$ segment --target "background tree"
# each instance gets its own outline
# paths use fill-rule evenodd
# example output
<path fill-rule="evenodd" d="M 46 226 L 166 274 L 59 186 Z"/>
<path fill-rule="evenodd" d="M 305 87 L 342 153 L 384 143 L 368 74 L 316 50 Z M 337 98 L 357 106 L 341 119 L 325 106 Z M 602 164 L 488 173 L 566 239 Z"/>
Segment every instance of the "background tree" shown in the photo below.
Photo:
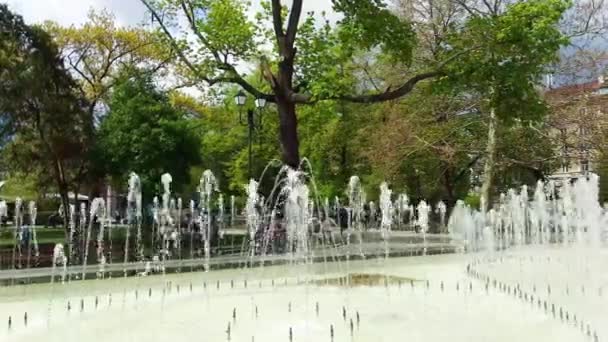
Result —
<path fill-rule="evenodd" d="M 172 188 L 178 193 L 189 181 L 190 168 L 200 162 L 200 140 L 195 122 L 187 118 L 188 113 L 179 110 L 171 105 L 167 94 L 157 89 L 149 75 L 141 75 L 134 78 L 127 75 L 124 80 L 116 85 L 109 100 L 109 114 L 103 121 L 99 130 L 98 159 L 105 167 L 106 173 L 111 176 L 116 183 L 125 184 L 130 172 L 136 172 L 141 177 L 143 190 L 148 198 L 160 191 L 160 176 L 167 171 L 173 178 Z"/>
<path fill-rule="evenodd" d="M 7 163 L 10 167 L 27 175 L 36 174 L 41 186 L 52 182 L 59 193 L 64 207 L 67 208 L 69 203 L 68 193 L 70 189 L 76 189 L 82 180 L 84 160 L 88 159 L 90 145 L 89 140 L 93 135 L 93 125 L 87 118 L 85 109 L 89 105 L 78 93 L 77 85 L 63 66 L 62 59 L 50 36 L 39 28 L 25 25 L 21 17 L 10 12 L 5 5 L 0 5 L 0 124 L 0 131 L 10 141 L 4 152 Z M 65 227 L 67 232 L 67 222 L 63 222 Z"/>
<path fill-rule="evenodd" d="M 481 111 L 488 114 L 488 141 L 485 154 L 485 163 L 481 193 L 482 197 L 482 210 L 487 210 L 495 174 L 498 125 L 508 125 L 516 121 L 530 122 L 540 120 L 547 110 L 537 88 L 549 64 L 557 60 L 557 51 L 569 41 L 559 30 L 558 24 L 563 14 L 568 8 L 569 2 L 560 0 L 534 1 L 507 3 L 498 0 L 494 2 L 484 1 L 485 7 L 470 7 L 465 2 L 461 3 L 470 18 L 447 43 L 458 51 L 476 45 L 481 49 L 462 56 L 446 67 L 448 76 L 443 80 L 451 91 L 465 92 L 482 98 Z"/>
<path fill-rule="evenodd" d="M 377 186 L 384 179 L 389 180 L 394 189 L 407 192 L 414 200 L 425 199 L 435 202 L 441 199 L 453 204 L 458 199 L 466 196 L 469 186 L 470 170 L 483 156 L 483 147 L 486 141 L 483 134 L 484 124 L 475 108 L 476 101 L 455 97 L 449 97 L 439 94 L 433 94 L 432 87 L 422 87 L 401 103 L 380 105 L 375 112 L 376 122 L 360 131 L 361 135 L 367 137 L 364 152 L 373 167 L 370 171 Z"/>
<path fill-rule="evenodd" d="M 356 73 L 346 65 L 357 56 L 358 51 L 384 51 L 396 63 L 409 64 L 415 39 L 410 23 L 393 14 L 382 1 L 333 1 L 335 10 L 343 14 L 343 18 L 335 26 L 315 24 L 314 14 L 310 14 L 301 22 L 303 0 L 294 0 L 288 12 L 282 5 L 280 0 L 264 3 L 265 12 L 257 16 L 257 22 L 250 21 L 245 13 L 246 7 L 243 2 L 236 0 L 204 1 L 182 0 L 167 0 L 163 1 L 141 0 L 152 13 L 153 20 L 158 23 L 180 58 L 181 70 L 188 71 L 183 75 L 188 79 L 213 85 L 220 83 L 230 83 L 238 85 L 254 96 L 276 103 L 279 116 L 279 133 L 284 163 L 296 168 L 300 161 L 296 105 L 309 104 L 328 99 L 362 103 L 382 102 L 398 98 L 410 92 L 417 82 L 442 74 L 439 66 L 429 66 L 430 70 L 411 75 L 395 85 L 383 84 L 384 90 L 360 89 L 351 80 L 356 80 Z M 247 81 L 237 70 L 236 66 L 243 62 L 252 62 L 259 65 L 270 90 L 266 92 Z M 169 27 L 185 22 L 196 39 L 198 45 L 186 44 L 186 37 L 175 37 Z M 274 45 L 272 51 L 268 51 L 264 38 L 272 37 Z M 299 31 L 303 36 L 298 39 Z"/>
<path fill-rule="evenodd" d="M 122 70 L 129 68 L 144 71 L 157 77 L 161 77 L 167 74 L 166 68 L 173 55 L 170 51 L 165 49 L 157 35 L 144 27 L 119 27 L 115 22 L 115 18 L 113 14 L 104 10 L 98 12 L 91 10 L 88 15 L 87 20 L 82 26 L 74 26 L 64 27 L 54 22 L 48 21 L 44 23 L 43 28 L 50 33 L 61 51 L 66 67 L 77 81 L 83 94 L 89 101 L 88 111 L 93 119 L 96 114 L 103 114 L 105 103 L 111 89 L 120 79 Z"/>

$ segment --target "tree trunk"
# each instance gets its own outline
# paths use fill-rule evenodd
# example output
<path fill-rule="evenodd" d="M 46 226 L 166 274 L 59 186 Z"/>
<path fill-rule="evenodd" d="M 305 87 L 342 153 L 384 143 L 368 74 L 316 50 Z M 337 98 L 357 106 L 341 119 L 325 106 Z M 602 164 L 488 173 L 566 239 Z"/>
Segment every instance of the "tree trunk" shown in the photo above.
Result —
<path fill-rule="evenodd" d="M 297 128 L 296 108 L 294 103 L 278 96 L 277 97 L 277 105 L 279 114 L 280 126 L 280 138 L 284 163 L 296 170 L 299 166 L 300 162 L 299 151 L 299 142 Z"/>
<path fill-rule="evenodd" d="M 493 185 L 495 164 L 496 147 L 496 118 L 495 111 L 492 107 L 490 111 L 490 116 L 488 126 L 488 140 L 486 148 L 486 155 L 483 176 L 483 183 L 481 189 L 481 202 L 480 204 L 482 212 L 487 212 L 490 206 L 491 196 L 491 189 Z"/>
<path fill-rule="evenodd" d="M 59 194 L 61 199 L 61 203 L 63 206 L 63 224 L 65 239 L 67 242 L 69 238 L 69 226 L 68 222 L 69 218 L 69 192 L 64 169 L 61 160 L 56 157 L 54 162 L 55 176 Z"/>
<path fill-rule="evenodd" d="M 454 187 L 455 183 L 456 182 L 452 183 L 453 181 L 451 175 L 450 169 L 451 168 L 447 167 L 444 173 L 444 186 L 446 191 L 447 199 L 447 205 L 451 205 L 456 202 L 455 201 Z"/>
<path fill-rule="evenodd" d="M 69 197 L 68 190 L 66 189 L 61 189 L 60 192 L 61 201 L 64 209 L 63 212 L 63 225 L 65 237 L 65 241 L 68 241 L 69 237 Z"/>

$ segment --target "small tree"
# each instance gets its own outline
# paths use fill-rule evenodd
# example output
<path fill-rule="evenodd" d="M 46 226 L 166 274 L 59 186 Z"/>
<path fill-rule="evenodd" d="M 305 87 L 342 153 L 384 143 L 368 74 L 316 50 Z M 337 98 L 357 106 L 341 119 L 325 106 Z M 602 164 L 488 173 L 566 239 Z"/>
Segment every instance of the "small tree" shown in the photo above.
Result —
<path fill-rule="evenodd" d="M 169 102 L 169 96 L 157 89 L 148 75 L 132 78 L 128 77 L 116 86 L 109 101 L 109 114 L 101 124 L 98 139 L 98 159 L 105 166 L 107 174 L 126 185 L 126 178 L 131 171 L 139 174 L 142 181 L 143 191 L 149 195 L 155 193 L 159 185 L 161 175 L 167 171 L 172 175 L 175 188 L 178 189 L 188 182 L 190 167 L 200 162 L 200 139 L 196 132 L 197 126 L 185 118 L 185 113 L 175 109 Z"/>
<path fill-rule="evenodd" d="M 68 27 L 61 26 L 57 23 L 50 21 L 44 23 L 43 28 L 51 35 L 61 51 L 64 63 L 67 69 L 78 82 L 80 90 L 89 103 L 87 110 L 92 119 L 101 112 L 99 109 L 100 105 L 105 105 L 111 89 L 120 79 L 122 69 L 129 68 L 146 68 L 146 72 L 161 74 L 174 55 L 162 45 L 158 35 L 143 27 L 121 27 L 116 25 L 114 15 L 104 10 L 97 12 L 92 10 L 88 13 L 87 22 L 80 26 L 73 25 Z"/>

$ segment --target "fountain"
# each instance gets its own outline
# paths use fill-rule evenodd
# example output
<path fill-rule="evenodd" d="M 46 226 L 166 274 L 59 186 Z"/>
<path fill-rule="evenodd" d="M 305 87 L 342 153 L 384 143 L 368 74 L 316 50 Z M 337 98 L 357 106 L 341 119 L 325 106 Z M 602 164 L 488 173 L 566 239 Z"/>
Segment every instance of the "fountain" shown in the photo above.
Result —
<path fill-rule="evenodd" d="M 286 184 L 282 191 L 287 195 L 284 205 L 285 220 L 287 237 L 287 249 L 290 259 L 291 264 L 298 261 L 309 262 L 309 257 L 310 245 L 308 235 L 312 209 L 310 206 L 309 193 L 309 189 L 304 180 L 304 176 L 300 171 L 296 171 L 289 169 L 287 173 Z"/>
<path fill-rule="evenodd" d="M 379 202 L 382 215 L 380 227 L 382 238 L 384 242 L 385 258 L 388 259 L 390 252 L 389 244 L 390 234 L 392 224 L 393 210 L 393 204 L 391 200 L 391 196 L 392 192 L 385 181 L 380 186 L 380 197 Z"/>
<path fill-rule="evenodd" d="M 282 168 L 271 194 L 264 199 L 255 179 L 246 184 L 245 227 L 235 224 L 236 198 L 230 197 L 230 220 L 224 217 L 224 200 L 212 172 L 206 170 L 200 180 L 200 202 L 191 201 L 185 210 L 179 197 L 172 197 L 170 175 L 162 175 L 162 197 L 152 199 L 152 226 L 145 224 L 139 176 L 131 173 L 126 204 L 127 228 L 110 227 L 111 196 L 93 199 L 88 216 L 76 217 L 74 207 L 69 208 L 70 230 L 67 253 L 61 243 L 54 246 L 51 269 L 40 268 L 0 270 L 0 281 L 28 277 L 41 279 L 37 285 L 0 286 L 0 312 L 7 325 L 0 329 L 1 341 L 75 341 L 95 330 L 92 341 L 124 340 L 171 341 L 376 341 L 380 340 L 463 341 L 602 341 L 608 338 L 606 282 L 608 211 L 597 202 L 597 176 L 591 175 L 574 183 L 539 182 L 534 188 L 513 189 L 498 197 L 491 209 L 483 213 L 459 201 L 451 208 L 444 202 L 438 202 L 434 209 L 424 200 L 412 201 L 403 194 L 395 196 L 387 183 L 380 184 L 380 196 L 367 206 L 362 182 L 354 176 L 347 186 L 347 206 L 342 207 L 339 200 L 320 199 L 310 176 L 300 170 Z M 126 229 L 123 262 L 111 264 L 106 247 L 118 238 L 107 230 Z M 242 250 L 221 256 L 222 237 L 228 229 L 245 234 Z M 82 266 L 69 261 L 76 252 L 71 240 L 81 229 L 85 237 Z M 131 277 L 144 261 L 156 256 L 161 265 L 148 264 L 144 277 Z M 93 231 L 97 232 L 97 261 L 86 258 Z M 197 224 L 200 229 L 203 254 L 197 257 L 193 248 Z M 89 266 L 101 275 L 97 281 L 76 281 L 71 275 L 86 279 Z M 345 240 L 332 238 L 341 234 L 340 210 L 347 211 Z M 182 235 L 190 233 L 190 254 L 181 257 Z M 15 234 L 22 231 L 22 211 L 15 211 Z M 184 272 L 182 265 L 201 266 L 205 272 Z M 181 217 L 189 207 L 190 221 L 182 228 Z M 143 233 L 151 233 L 150 249 L 144 248 Z M 35 205 L 30 204 L 30 223 L 34 226 L 36 214 Z M 380 211 L 377 225 L 373 224 L 373 210 Z M 351 247 L 366 258 L 352 258 Z M 182 327 L 197 326 L 205 322 L 204 331 Z M 109 279 L 112 272 L 123 272 L 124 276 Z M 129 230 L 135 232 L 135 242 L 130 244 Z M 212 239 L 216 223 L 220 239 Z M 112 298 L 121 298 L 120 305 L 112 304 Z M 401 229 L 406 223 L 417 230 Z M 351 246 L 351 234 L 358 244 Z"/>
<path fill-rule="evenodd" d="M 128 225 L 126 232 L 124 251 L 124 262 L 125 266 L 124 271 L 125 278 L 127 275 L 127 266 L 129 254 L 130 231 L 135 227 L 136 235 L 135 250 L 136 260 L 143 261 L 143 256 L 144 252 L 143 248 L 142 225 L 142 196 L 140 178 L 136 173 L 132 172 L 129 177 L 128 185 L 127 206 L 127 220 Z"/>
<path fill-rule="evenodd" d="M 351 236 L 355 231 L 359 246 L 359 253 L 361 257 L 365 257 L 362 248 L 362 223 L 363 205 L 365 202 L 365 193 L 362 188 L 360 180 L 358 176 L 352 176 L 349 182 L 347 191 L 348 195 L 350 211 L 348 219 L 347 242 L 348 254 L 350 251 L 350 244 Z"/>
<path fill-rule="evenodd" d="M 30 201 L 28 207 L 29 209 L 31 242 L 33 243 L 34 254 L 35 260 L 36 265 L 38 260 L 39 254 L 39 249 L 37 235 L 36 219 L 37 217 L 37 207 L 35 201 Z M 30 241 L 27 241 L 28 254 L 27 267 L 28 268 L 31 266 L 30 263 L 32 248 L 30 245 Z"/>
<path fill-rule="evenodd" d="M 217 182 L 215 177 L 210 170 L 205 170 L 200 181 L 200 185 L 199 189 L 200 195 L 200 215 L 201 228 L 203 233 L 203 237 L 205 260 L 204 267 L 205 271 L 209 271 L 210 267 L 209 263 L 211 255 L 211 239 L 213 218 L 212 211 L 212 196 L 213 192 L 219 191 Z"/>
<path fill-rule="evenodd" d="M 96 198 L 91 202 L 89 221 L 88 227 L 85 234 L 86 235 L 84 249 L 83 265 L 82 270 L 82 275 L 81 279 L 86 280 L 87 271 L 89 248 L 92 233 L 95 221 L 101 219 L 105 211 L 105 204 L 103 198 Z M 100 271 L 103 271 L 103 267 L 105 266 L 105 261 L 102 253 L 98 253 L 98 258 Z M 102 236 L 101 232 L 103 231 L 103 224 L 100 220 L 100 236 Z M 101 244 L 102 246 L 103 242 L 98 241 L 99 246 L 97 251 L 102 250 Z"/>
<path fill-rule="evenodd" d="M 439 201 L 436 206 L 435 213 L 439 215 L 440 219 L 439 223 L 440 225 L 440 230 L 444 229 L 446 225 L 446 221 L 445 221 L 447 212 L 447 208 L 446 204 L 442 201 Z"/>
<path fill-rule="evenodd" d="M 160 257 L 161 269 L 164 273 L 166 269 L 165 265 L 166 261 L 170 254 L 169 245 L 169 241 L 170 231 L 173 225 L 173 218 L 171 214 L 171 191 L 170 187 L 172 180 L 171 174 L 166 173 L 161 176 L 161 182 L 163 187 L 162 204 L 162 209 L 158 213 L 158 236 L 160 243 Z"/>
<path fill-rule="evenodd" d="M 247 231 L 249 243 L 249 258 L 252 259 L 255 255 L 256 251 L 256 234 L 260 223 L 259 220 L 260 216 L 259 209 L 259 205 L 260 199 L 258 193 L 258 184 L 255 180 L 251 179 L 246 187 L 247 201 L 246 200 L 245 211 L 246 215 Z"/>

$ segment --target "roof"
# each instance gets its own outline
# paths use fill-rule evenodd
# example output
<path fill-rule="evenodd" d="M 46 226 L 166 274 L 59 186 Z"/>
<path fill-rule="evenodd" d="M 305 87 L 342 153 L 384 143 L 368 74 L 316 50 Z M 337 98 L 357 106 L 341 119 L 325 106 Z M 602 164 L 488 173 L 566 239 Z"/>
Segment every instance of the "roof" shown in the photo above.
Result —
<path fill-rule="evenodd" d="M 565 97 L 576 96 L 594 92 L 602 88 L 608 88 L 608 82 L 600 82 L 599 80 L 595 80 L 595 81 L 577 84 L 569 85 L 547 90 L 545 93 L 546 96 L 551 97 Z"/>

